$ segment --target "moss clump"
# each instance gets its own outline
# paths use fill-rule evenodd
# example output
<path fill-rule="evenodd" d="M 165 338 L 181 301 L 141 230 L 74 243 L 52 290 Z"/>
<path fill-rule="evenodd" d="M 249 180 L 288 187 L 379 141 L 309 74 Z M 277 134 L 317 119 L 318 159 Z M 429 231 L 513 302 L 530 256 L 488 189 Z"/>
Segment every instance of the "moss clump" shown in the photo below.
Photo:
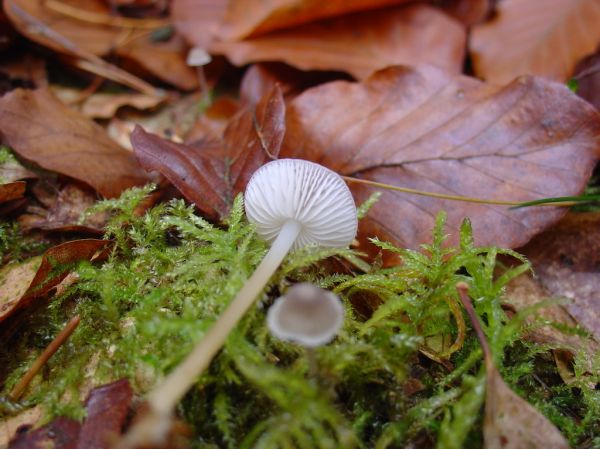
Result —
<path fill-rule="evenodd" d="M 530 268 L 526 261 L 512 251 L 473 246 L 469 222 L 464 223 L 458 248 L 444 245 L 444 215 L 439 215 L 432 243 L 415 252 L 375 241 L 383 250 L 398 252 L 404 264 L 387 270 L 362 263 L 362 274 L 330 275 L 317 262 L 329 257 L 354 260 L 358 255 L 350 250 L 321 250 L 309 247 L 291 254 L 272 280 L 260 300 L 239 325 L 209 369 L 179 406 L 179 413 L 195 428 L 194 447 L 259 448 L 328 448 L 371 447 L 382 449 L 437 441 L 437 448 L 473 448 L 481 446 L 481 409 L 484 399 L 481 349 L 463 316 L 455 290 L 457 281 L 467 281 L 499 367 L 509 384 L 546 414 L 576 445 L 600 433 L 599 392 L 562 385 L 546 348 L 522 341 L 522 315 L 509 320 L 499 303 L 503 288 L 510 279 Z M 21 406 L 44 403 L 49 417 L 64 413 L 81 417 L 80 391 L 126 376 L 141 395 L 188 354 L 259 263 L 267 249 L 244 219 L 242 199 L 238 197 L 224 226 L 216 226 L 195 215 L 194 210 L 179 200 L 160 205 L 137 217 L 134 209 L 150 189 L 136 189 L 117 199 L 97 206 L 113 213 L 107 235 L 116 241 L 111 258 L 101 265 L 82 264 L 77 269 L 80 281 L 34 316 L 0 355 L 6 378 L 4 393 L 18 380 L 35 356 L 69 317 L 79 313 L 83 322 L 68 343 L 49 362 L 42 379 L 30 388 Z M 270 338 L 265 325 L 265 309 L 291 282 L 309 281 L 338 293 L 347 307 L 345 326 L 334 342 L 317 350 L 317 375 L 308 376 L 308 359 L 299 347 Z M 516 256 L 523 263 L 497 278 L 497 254 Z M 358 315 L 351 303 L 371 303 L 370 313 Z M 536 382 L 541 372 L 546 380 L 547 390 Z M 5 415 L 15 408 L 4 405 Z"/>

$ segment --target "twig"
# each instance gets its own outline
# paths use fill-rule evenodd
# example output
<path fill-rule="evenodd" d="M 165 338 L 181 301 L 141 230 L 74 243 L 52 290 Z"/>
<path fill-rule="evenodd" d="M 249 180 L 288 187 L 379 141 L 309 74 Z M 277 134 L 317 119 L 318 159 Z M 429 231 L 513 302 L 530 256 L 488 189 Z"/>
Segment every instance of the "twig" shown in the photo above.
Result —
<path fill-rule="evenodd" d="M 9 399 L 13 401 L 17 400 L 25 390 L 31 381 L 44 365 L 64 343 L 71 335 L 80 323 L 80 317 L 77 315 L 71 319 L 62 330 L 46 348 L 29 369 L 9 394 Z"/>
<path fill-rule="evenodd" d="M 352 183 L 360 183 L 374 187 L 425 196 L 443 199 L 467 202 L 485 204 L 512 206 L 519 206 L 523 205 L 523 202 L 517 202 L 497 200 L 491 200 L 464 196 L 443 194 L 396 186 L 388 184 L 362 179 L 346 176 L 340 176 L 346 181 Z M 543 206 L 566 207 L 578 204 L 578 202 L 572 201 L 561 202 L 538 204 L 538 206 Z"/>
<path fill-rule="evenodd" d="M 68 17 L 82 21 L 97 24 L 125 28 L 150 29 L 156 29 L 170 25 L 170 21 L 159 19 L 139 19 L 116 16 L 112 16 L 88 10 L 84 10 L 56 0 L 46 0 L 44 4 L 47 8 Z"/>

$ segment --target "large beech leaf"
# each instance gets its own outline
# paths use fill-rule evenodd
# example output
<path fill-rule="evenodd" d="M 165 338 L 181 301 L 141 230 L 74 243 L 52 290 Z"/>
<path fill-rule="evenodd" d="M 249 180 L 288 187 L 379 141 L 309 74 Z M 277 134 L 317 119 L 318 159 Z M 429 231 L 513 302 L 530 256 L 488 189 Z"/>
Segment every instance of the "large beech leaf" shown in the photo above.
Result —
<path fill-rule="evenodd" d="M 319 0 L 279 0 L 266 2 L 262 0 L 230 0 L 219 34 L 222 39 L 238 39 L 252 35 L 263 34 L 278 29 L 287 28 L 321 19 L 361 10 L 369 10 L 394 4 L 405 3 L 410 0 L 330 0 L 326 2 Z"/>
<path fill-rule="evenodd" d="M 34 162 L 42 167 L 77 179 L 91 186 L 106 197 L 117 197 L 124 189 L 146 183 L 148 179 L 131 153 L 118 146 L 98 124 L 69 108 L 57 99 L 47 89 L 28 90 L 16 89 L 0 98 L 0 138 L 23 158 Z"/>
<path fill-rule="evenodd" d="M 503 87 L 492 86 L 464 76 L 452 76 L 432 67 L 413 69 L 396 67 L 379 72 L 362 83 L 336 81 L 309 90 L 294 99 L 288 107 L 287 130 L 280 157 L 305 158 L 322 164 L 342 174 L 426 191 L 499 200 L 524 201 L 539 198 L 578 194 L 583 189 L 594 165 L 600 146 L 600 116 L 590 105 L 575 96 L 564 86 L 533 77 L 522 77 Z M 386 191 L 361 224 L 360 233 L 363 237 L 378 236 L 402 246 L 416 247 L 430 238 L 436 214 L 441 210 L 448 211 L 448 227 L 453 230 L 451 240 L 456 242 L 460 223 L 466 216 L 471 218 L 476 242 L 481 245 L 492 244 L 507 247 L 518 247 L 564 214 L 559 208 L 542 207 L 511 210 L 506 207 L 444 200 L 404 193 Z M 363 202 L 374 190 L 362 185 L 350 184 L 356 199 Z"/>
<path fill-rule="evenodd" d="M 455 73 L 460 73 L 463 63 L 466 32 L 462 25 L 439 10 L 428 5 L 417 4 L 380 10 L 367 11 L 325 20 L 240 41 L 230 42 L 213 42 L 210 48 L 213 52 L 226 55 L 236 65 L 260 61 L 282 61 L 304 70 L 334 70 L 347 72 L 357 78 L 364 78 L 379 69 L 395 64 L 433 64 Z"/>
<path fill-rule="evenodd" d="M 254 109 L 245 109 L 232 118 L 224 132 L 222 140 L 211 140 L 197 143 L 194 147 L 167 141 L 158 136 L 146 132 L 138 125 L 131 136 L 131 142 L 138 160 L 145 169 L 159 171 L 190 201 L 212 218 L 224 217 L 228 212 L 235 195 L 243 190 L 253 172 L 262 165 L 278 155 L 285 128 L 285 106 L 280 87 L 276 87 L 263 98 Z"/>
<path fill-rule="evenodd" d="M 573 72 L 577 63 L 581 58 L 594 52 L 600 40 L 600 3 L 596 0 L 505 0 L 499 2 L 497 15 L 490 21 L 477 26 L 473 29 L 470 47 L 476 74 L 489 81 L 500 83 L 508 82 L 518 75 L 527 74 L 541 75 L 556 80 L 565 81 Z"/>

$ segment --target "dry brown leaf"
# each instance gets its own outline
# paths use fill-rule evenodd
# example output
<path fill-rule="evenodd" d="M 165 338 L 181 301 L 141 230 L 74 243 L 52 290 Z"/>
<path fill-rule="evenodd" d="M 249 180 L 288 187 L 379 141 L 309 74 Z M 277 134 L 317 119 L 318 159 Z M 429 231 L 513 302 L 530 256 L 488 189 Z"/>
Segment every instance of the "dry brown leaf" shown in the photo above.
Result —
<path fill-rule="evenodd" d="M 328 18 L 359 11 L 371 10 L 386 6 L 404 3 L 410 0 L 330 0 L 326 2 L 319 0 L 278 0 L 266 2 L 262 0 L 229 0 L 227 11 L 223 19 L 222 25 L 218 32 L 220 38 L 224 40 L 236 40 L 244 38 L 250 35 L 257 35 L 276 30 L 287 28 L 321 19 Z"/>
<path fill-rule="evenodd" d="M 477 23 L 484 21 L 492 9 L 492 4 L 494 0 L 439 0 L 433 3 L 441 7 L 449 14 L 466 25 L 471 26 Z"/>
<path fill-rule="evenodd" d="M 0 322 L 2 322 L 17 310 L 27 306 L 35 299 L 44 295 L 63 280 L 75 263 L 84 260 L 90 260 L 106 249 L 111 242 L 106 240 L 85 239 L 66 242 L 49 249 L 41 256 L 35 257 L 19 264 L 9 264 L 0 271 Z"/>
<path fill-rule="evenodd" d="M 19 216 L 18 221 L 22 229 L 27 232 L 32 229 L 38 229 L 50 231 L 90 233 L 91 234 L 102 235 L 108 217 L 106 213 L 100 213 L 88 216 L 81 222 L 82 214 L 98 200 L 97 196 L 91 189 L 73 183 L 69 183 L 56 192 L 56 196 L 48 209 L 39 208 L 29 208 L 28 212 Z"/>
<path fill-rule="evenodd" d="M 132 133 L 131 139 L 134 150 L 142 166 L 148 170 L 157 170 L 162 174 L 190 201 L 212 218 L 224 217 L 228 213 L 234 197 L 238 193 L 243 191 L 252 173 L 267 161 L 277 157 L 285 128 L 284 123 L 285 107 L 281 92 L 277 87 L 257 105 L 256 110 L 248 109 L 241 111 L 230 122 L 224 133 L 222 141 L 211 140 L 192 147 L 164 140 L 158 136 L 147 133 L 139 126 Z"/>
<path fill-rule="evenodd" d="M 471 321 L 474 330 L 480 343 L 483 352 L 486 374 L 486 391 L 485 414 L 483 430 L 485 449 L 569 449 L 569 445 L 558 429 L 543 415 L 535 408 L 511 390 L 503 380 L 494 363 L 492 354 L 485 335 L 468 294 L 468 286 L 464 282 L 456 285 L 461 301 Z"/>
<path fill-rule="evenodd" d="M 485 417 L 483 433 L 484 433 L 485 449 L 569 449 L 568 443 L 556 427 L 535 408 L 515 393 L 506 385 L 497 369 L 491 364 L 486 364 L 486 394 Z"/>
<path fill-rule="evenodd" d="M 576 93 L 583 98 L 595 106 L 600 111 L 600 48 L 595 54 L 581 61 L 577 67 L 575 77 L 578 87 Z"/>
<path fill-rule="evenodd" d="M 578 61 L 584 57 L 594 52 L 600 40 L 600 5 L 598 0 L 504 0 L 499 3 L 497 15 L 490 21 L 475 27 L 472 32 L 470 46 L 475 72 L 479 76 L 493 83 L 505 83 L 522 74 L 535 74 L 559 81 L 566 81 L 573 72 Z"/>
<path fill-rule="evenodd" d="M 437 9 L 427 5 L 418 4 L 402 7 L 362 12 L 309 24 L 237 42 L 213 42 L 210 48 L 211 52 L 224 55 L 237 65 L 261 61 L 282 61 L 304 70 L 335 70 L 347 72 L 357 78 L 365 78 L 376 70 L 392 65 L 403 64 L 415 65 L 422 64 L 433 64 L 453 73 L 461 73 L 463 64 L 466 35 L 464 27 Z"/>
<path fill-rule="evenodd" d="M 99 93 L 93 94 L 83 102 L 81 112 L 86 116 L 91 118 L 108 119 L 112 118 L 120 108 L 126 106 L 135 108 L 139 110 L 151 109 L 162 103 L 166 99 L 153 96 L 132 92 L 130 93 L 119 93 L 115 94 Z"/>
<path fill-rule="evenodd" d="M 593 212 L 582 214 L 570 214 L 546 232 L 539 235 L 521 250 L 531 261 L 540 283 L 546 289 L 554 296 L 562 296 L 571 300 L 564 306 L 580 325 L 586 328 L 600 341 L 600 213 Z"/>
<path fill-rule="evenodd" d="M 24 195 L 26 187 L 26 183 L 22 181 L 17 181 L 4 184 L 0 184 L 0 203 L 2 203 L 16 199 L 20 198 Z"/>
<path fill-rule="evenodd" d="M 18 30 L 28 38 L 55 51 L 77 57 L 82 57 L 82 51 L 96 56 L 114 54 L 132 60 L 160 79 L 183 89 L 195 89 L 198 85 L 194 71 L 185 64 L 185 48 L 180 39 L 176 36 L 168 42 L 154 43 L 147 29 L 118 26 L 84 19 L 85 14 L 90 12 L 104 17 L 110 22 L 110 10 L 103 0 L 87 0 L 83 1 L 63 0 L 59 2 L 82 12 L 78 17 L 59 12 L 38 0 L 4 0 L 5 9 L 11 20 Z M 26 19 L 27 15 L 40 22 L 36 25 Z M 148 88 L 142 91 L 153 94 Z"/>
<path fill-rule="evenodd" d="M 217 35 L 221 22 L 225 16 L 227 9 L 229 3 L 225 0 L 172 0 L 171 12 L 175 26 L 179 34 L 185 37 L 187 41 L 198 47 L 207 48 Z"/>
<path fill-rule="evenodd" d="M 45 168 L 79 180 L 91 186 L 105 197 L 116 197 L 126 188 L 147 183 L 148 179 L 136 162 L 132 154 L 123 149 L 110 139 L 104 130 L 92 121 L 70 109 L 60 102 L 45 89 L 29 90 L 17 89 L 0 98 L 0 132 L 4 143 L 10 146 L 20 156 Z"/>
<path fill-rule="evenodd" d="M 576 194 L 582 191 L 596 161 L 600 142 L 600 115 L 589 105 L 574 95 L 564 86 L 533 77 L 522 77 L 504 87 L 495 87 L 464 76 L 450 76 L 435 68 L 425 67 L 419 69 L 391 68 L 377 73 L 363 83 L 333 82 L 306 91 L 288 104 L 287 129 L 280 157 L 308 158 L 342 174 L 427 191 L 490 199 L 517 201 Z M 565 213 L 557 208 L 527 208 L 511 210 L 504 206 L 459 202 L 386 191 L 361 223 L 360 238 L 376 236 L 401 246 L 414 248 L 430 239 L 435 217 L 440 210 L 447 210 L 452 242 L 457 242 L 460 224 L 465 217 L 471 217 L 476 244 L 519 247 Z M 374 189 L 353 183 L 351 187 L 359 204 L 370 196 Z"/>
<path fill-rule="evenodd" d="M 35 426 L 42 416 L 42 407 L 38 405 L 36 406 L 25 410 L 12 417 L 3 419 L 0 425 L 0 447 L 7 447 L 8 443 L 18 431 Z"/>
<path fill-rule="evenodd" d="M 48 424 L 36 430 L 24 433 L 18 433 L 10 443 L 7 449 L 76 449 L 78 439 L 81 426 L 79 422 L 69 418 L 59 417 Z"/>

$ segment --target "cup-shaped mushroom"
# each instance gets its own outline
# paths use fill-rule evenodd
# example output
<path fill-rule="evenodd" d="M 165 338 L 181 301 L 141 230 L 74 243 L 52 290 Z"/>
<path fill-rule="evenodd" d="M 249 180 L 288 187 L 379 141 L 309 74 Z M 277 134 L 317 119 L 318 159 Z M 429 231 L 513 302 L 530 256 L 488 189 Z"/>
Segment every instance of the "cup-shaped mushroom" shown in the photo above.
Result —
<path fill-rule="evenodd" d="M 280 339 L 293 342 L 308 348 L 316 347 L 329 343 L 336 335 L 344 321 L 344 309 L 340 299 L 333 293 L 309 283 L 303 283 L 295 285 L 288 290 L 285 295 L 277 299 L 268 311 L 267 318 L 267 324 L 270 331 L 274 336 Z"/>

